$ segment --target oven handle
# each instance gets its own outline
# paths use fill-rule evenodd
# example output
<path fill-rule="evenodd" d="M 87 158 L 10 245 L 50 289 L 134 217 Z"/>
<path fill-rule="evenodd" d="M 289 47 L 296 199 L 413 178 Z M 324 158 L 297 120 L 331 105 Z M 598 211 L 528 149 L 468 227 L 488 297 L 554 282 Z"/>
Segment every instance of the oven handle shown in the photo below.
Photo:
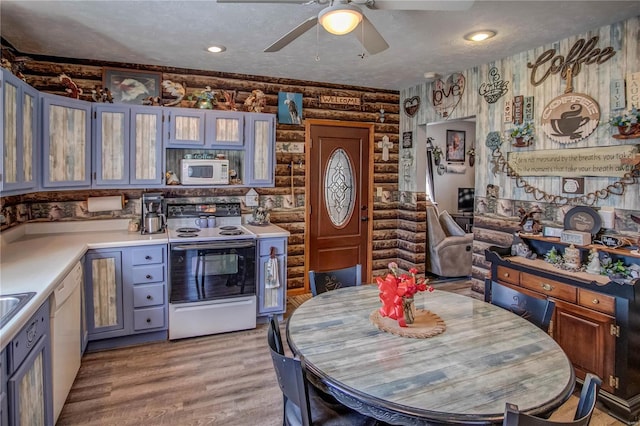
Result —
<path fill-rule="evenodd" d="M 205 250 L 210 250 L 230 248 L 248 248 L 255 247 L 255 243 L 252 241 L 226 241 L 224 242 L 202 243 L 188 244 L 175 246 L 171 247 L 171 251 Z"/>

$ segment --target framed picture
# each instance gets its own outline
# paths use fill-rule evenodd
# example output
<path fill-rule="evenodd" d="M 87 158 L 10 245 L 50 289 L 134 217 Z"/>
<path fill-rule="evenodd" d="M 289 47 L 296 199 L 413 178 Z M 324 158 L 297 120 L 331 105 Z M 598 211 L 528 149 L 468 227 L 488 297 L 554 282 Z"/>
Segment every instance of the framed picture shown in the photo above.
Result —
<path fill-rule="evenodd" d="M 285 124 L 293 124 L 302 125 L 302 93 L 278 92 L 278 123 Z"/>
<path fill-rule="evenodd" d="M 142 104 L 143 100 L 149 97 L 161 97 L 161 73 L 112 68 L 105 67 L 103 71 L 103 87 L 110 89 L 114 102 L 134 104 Z"/>
<path fill-rule="evenodd" d="M 447 162 L 465 162 L 465 131 L 453 130 L 447 130 L 446 133 L 446 158 L 445 156 Z"/>

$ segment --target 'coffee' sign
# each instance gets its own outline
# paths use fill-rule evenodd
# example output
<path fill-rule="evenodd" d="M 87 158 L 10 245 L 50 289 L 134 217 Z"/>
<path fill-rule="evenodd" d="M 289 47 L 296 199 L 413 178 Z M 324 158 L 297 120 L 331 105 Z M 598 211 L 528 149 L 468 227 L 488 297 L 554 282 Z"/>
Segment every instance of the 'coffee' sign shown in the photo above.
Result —
<path fill-rule="evenodd" d="M 590 40 L 580 39 L 576 41 L 569 51 L 566 58 L 560 54 L 556 55 L 556 49 L 550 49 L 541 54 L 533 65 L 530 61 L 526 66 L 532 70 L 530 80 L 532 85 L 537 86 L 546 80 L 550 74 L 556 74 L 561 71 L 561 77 L 565 78 L 567 69 L 571 67 L 574 78 L 580 73 L 582 65 L 590 65 L 594 63 L 601 64 L 609 60 L 616 53 L 611 46 L 601 49 L 595 47 L 599 39 L 599 36 L 594 36 Z"/>

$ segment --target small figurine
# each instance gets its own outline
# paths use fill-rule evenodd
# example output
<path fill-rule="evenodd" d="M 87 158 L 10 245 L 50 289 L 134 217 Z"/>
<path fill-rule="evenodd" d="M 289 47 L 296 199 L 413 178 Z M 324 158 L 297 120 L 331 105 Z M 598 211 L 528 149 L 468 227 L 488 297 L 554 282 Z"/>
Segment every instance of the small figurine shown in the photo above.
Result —
<path fill-rule="evenodd" d="M 576 248 L 572 243 L 569 247 L 565 248 L 563 259 L 563 263 L 566 269 L 571 270 L 579 270 L 581 267 L 580 250 Z"/>
<path fill-rule="evenodd" d="M 262 112 L 265 106 L 267 101 L 266 96 L 263 91 L 259 90 L 260 89 L 255 89 L 246 99 L 244 103 L 245 107 L 248 112 L 258 112 L 258 113 Z"/>
<path fill-rule="evenodd" d="M 522 207 L 518 210 L 521 220 L 520 225 L 525 233 L 539 234 L 542 230 L 542 226 L 540 222 L 540 219 L 542 211 L 540 207 L 536 205 L 527 213 Z"/>
<path fill-rule="evenodd" d="M 596 248 L 591 248 L 588 259 L 589 261 L 586 270 L 586 272 L 599 275 L 601 272 L 601 267 L 600 263 L 599 254 Z"/>
<path fill-rule="evenodd" d="M 562 257 L 554 246 L 545 254 L 544 260 L 549 263 L 553 265 L 556 265 L 561 263 L 562 261 Z"/>
<path fill-rule="evenodd" d="M 169 185 L 178 185 L 181 183 L 180 182 L 176 174 L 172 171 L 167 171 L 166 174 L 166 184 Z"/>

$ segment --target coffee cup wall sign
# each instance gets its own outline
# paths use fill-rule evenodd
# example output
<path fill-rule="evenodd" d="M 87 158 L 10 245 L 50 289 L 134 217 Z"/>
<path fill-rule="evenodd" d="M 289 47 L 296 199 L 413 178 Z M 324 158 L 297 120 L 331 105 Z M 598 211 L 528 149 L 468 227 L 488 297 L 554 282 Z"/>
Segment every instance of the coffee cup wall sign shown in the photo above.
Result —
<path fill-rule="evenodd" d="M 439 79 L 433 82 L 432 101 L 433 105 L 437 113 L 446 118 L 450 116 L 461 101 L 465 86 L 465 78 L 463 74 L 459 73 L 454 73 L 449 76 L 445 82 Z"/>
<path fill-rule="evenodd" d="M 413 117 L 418 112 L 420 105 L 420 99 L 417 95 L 413 97 L 404 100 L 404 108 L 405 112 L 409 117 Z"/>
<path fill-rule="evenodd" d="M 598 125 L 600 117 L 600 109 L 598 103 L 587 95 L 578 93 L 566 93 L 555 98 L 546 106 L 542 112 L 541 123 L 544 133 L 551 139 L 562 144 L 574 143 L 582 140 L 586 138 L 594 132 Z"/>

